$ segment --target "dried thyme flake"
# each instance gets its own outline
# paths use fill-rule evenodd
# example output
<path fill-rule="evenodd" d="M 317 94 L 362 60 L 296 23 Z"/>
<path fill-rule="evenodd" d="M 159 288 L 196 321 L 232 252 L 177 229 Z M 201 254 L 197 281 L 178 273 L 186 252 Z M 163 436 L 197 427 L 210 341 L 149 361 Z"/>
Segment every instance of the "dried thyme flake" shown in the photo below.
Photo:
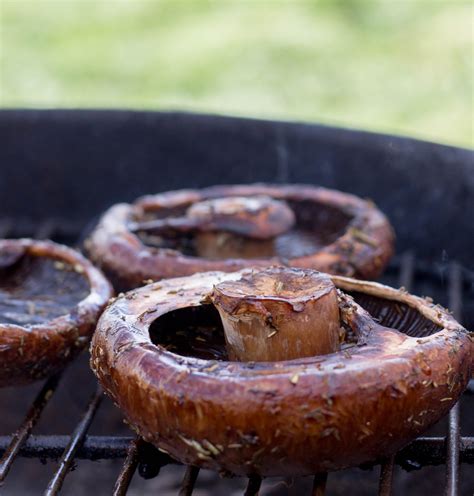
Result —
<path fill-rule="evenodd" d="M 215 456 L 219 455 L 220 454 L 220 450 L 214 445 L 212 443 L 205 439 L 204 441 L 203 439 L 202 445 L 207 449 Z"/>
<path fill-rule="evenodd" d="M 323 400 L 324 398 L 328 406 L 332 406 L 333 405 L 333 401 L 331 397 L 329 395 L 325 394 L 323 396 Z"/>
<path fill-rule="evenodd" d="M 294 385 L 296 385 L 298 383 L 299 377 L 298 373 L 296 373 L 290 378 L 290 382 Z"/>
<path fill-rule="evenodd" d="M 206 458 L 210 458 L 211 453 L 209 450 L 204 448 L 198 441 L 190 439 L 188 439 L 181 435 L 179 435 L 179 436 L 183 442 L 194 449 L 199 457 L 199 455 Z"/>
<path fill-rule="evenodd" d="M 335 427 L 330 427 L 325 429 L 324 429 L 321 434 L 322 439 L 323 438 L 332 435 L 338 440 L 342 439 L 340 437 L 339 430 Z"/>
<path fill-rule="evenodd" d="M 203 369 L 203 371 L 210 372 L 212 372 L 217 369 L 219 365 L 217 364 L 215 364 L 211 366 Z"/>
<path fill-rule="evenodd" d="M 372 431 L 368 428 L 366 426 L 362 425 L 361 428 L 362 431 L 365 436 L 370 436 L 372 433 Z"/>
<path fill-rule="evenodd" d="M 319 421 L 321 421 L 327 416 L 332 416 L 336 415 L 333 412 L 323 408 L 319 407 L 318 407 L 305 414 L 304 417 L 310 419 L 315 419 Z"/>
<path fill-rule="evenodd" d="M 349 229 L 349 232 L 356 240 L 373 247 L 377 247 L 378 245 L 377 241 L 373 238 L 369 236 L 359 229 L 354 227 L 353 227 Z"/>
<path fill-rule="evenodd" d="M 140 320 L 144 319 L 147 315 L 152 314 L 157 312 L 158 310 L 157 308 L 153 308 L 145 311 L 141 314 L 140 314 L 139 318 Z M 124 318 L 123 320 L 125 320 Z"/>
<path fill-rule="evenodd" d="M 84 267 L 79 264 L 75 264 L 74 267 L 74 271 L 79 274 L 83 274 L 85 271 Z"/>

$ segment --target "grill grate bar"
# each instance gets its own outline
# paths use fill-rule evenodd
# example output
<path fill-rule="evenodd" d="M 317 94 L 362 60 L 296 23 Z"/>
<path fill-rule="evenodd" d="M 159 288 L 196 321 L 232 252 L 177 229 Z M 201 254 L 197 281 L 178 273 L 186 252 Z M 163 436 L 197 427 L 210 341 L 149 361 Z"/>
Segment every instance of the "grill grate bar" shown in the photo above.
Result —
<path fill-rule="evenodd" d="M 413 252 L 409 251 L 402 254 L 400 258 L 399 277 L 399 285 L 404 288 L 409 292 L 412 290 L 414 274 L 415 274 L 415 258 Z"/>
<path fill-rule="evenodd" d="M 41 240 L 45 239 L 49 239 L 53 238 L 55 233 L 57 229 L 57 223 L 51 219 L 49 219 L 39 224 L 40 225 L 36 228 L 34 237 Z"/>
<path fill-rule="evenodd" d="M 395 455 L 393 455 L 381 464 L 381 468 L 379 484 L 379 496 L 389 496 L 392 494 L 393 478 L 395 462 Z"/>
<path fill-rule="evenodd" d="M 0 238 L 8 238 L 8 237 L 12 231 L 12 227 L 13 223 L 10 219 L 0 219 Z"/>
<path fill-rule="evenodd" d="M 262 478 L 259 476 L 250 476 L 248 482 L 246 489 L 244 493 L 244 496 L 258 496 L 259 491 L 262 483 Z"/>
<path fill-rule="evenodd" d="M 200 468 L 193 466 L 187 466 L 179 493 L 179 496 L 191 496 L 193 492 L 195 484 L 197 480 L 199 474 Z"/>
<path fill-rule="evenodd" d="M 80 459 L 99 460 L 125 458 L 130 444 L 134 438 L 127 436 L 86 436 L 82 446 L 76 451 L 76 458 Z M 66 448 L 70 440 L 70 435 L 31 435 L 20 449 L 18 455 L 27 458 L 36 458 L 56 460 L 59 459 Z M 0 454 L 5 452 L 11 440 L 11 436 L 0 436 Z M 168 463 L 172 463 L 170 458 Z"/>
<path fill-rule="evenodd" d="M 398 453 L 395 458 L 395 464 L 406 470 L 412 470 L 427 466 L 441 465 L 445 463 L 446 437 L 429 437 L 419 437 Z M 130 436 L 86 436 L 83 445 L 77 450 L 75 458 L 93 460 L 125 458 L 130 444 L 135 439 Z M 36 458 L 57 460 L 66 448 L 70 440 L 70 436 L 32 435 L 20 449 L 18 455 L 27 458 Z M 474 436 L 460 438 L 460 463 L 474 464 Z M 162 452 L 157 451 L 153 454 L 160 456 L 157 462 L 161 466 L 180 463 Z M 11 436 L 0 436 L 0 454 L 5 452 L 11 440 Z"/>
<path fill-rule="evenodd" d="M 459 467 L 460 445 L 460 414 L 459 401 L 451 410 L 449 414 L 449 422 L 447 440 L 446 469 L 446 496 L 457 496 L 459 483 Z"/>
<path fill-rule="evenodd" d="M 415 258 L 413 252 L 409 251 L 401 255 L 399 274 L 399 286 L 404 288 L 409 292 L 411 291 L 415 272 Z M 379 484 L 379 496 L 390 496 L 392 493 L 394 469 L 395 465 L 395 455 L 392 455 L 381 464 Z"/>
<path fill-rule="evenodd" d="M 100 387 L 98 387 L 89 404 L 81 420 L 77 425 L 63 454 L 60 460 L 58 469 L 51 480 L 44 494 L 46 496 L 53 496 L 59 493 L 65 478 L 69 471 L 77 450 L 81 445 L 83 441 L 103 397 L 102 391 Z"/>
<path fill-rule="evenodd" d="M 469 382 L 468 386 L 465 393 L 468 394 L 474 394 L 474 379 L 471 379 Z"/>
<path fill-rule="evenodd" d="M 6 448 L 0 461 L 0 484 L 3 483 L 16 457 L 19 453 L 21 448 L 27 440 L 33 428 L 36 424 L 43 410 L 48 403 L 58 385 L 60 376 L 56 374 L 46 381 L 44 385 L 31 405 L 24 420 L 18 429 L 13 435 L 7 448 Z"/>
<path fill-rule="evenodd" d="M 446 468 L 446 496 L 455 496 L 458 494 L 459 478 L 459 462 L 460 440 L 460 411 L 458 402 L 451 410 L 449 414 L 449 422 L 447 439 Z M 449 269 L 448 289 L 449 307 L 453 313 L 454 317 L 459 321 L 461 320 L 462 304 L 462 274 L 460 266 L 456 263 L 451 263 Z"/>
<path fill-rule="evenodd" d="M 113 496 L 126 496 L 127 491 L 135 472 L 138 465 L 138 440 L 133 440 L 129 445 L 126 458 L 116 482 L 114 487 Z"/>
<path fill-rule="evenodd" d="M 311 496 L 324 496 L 325 493 L 328 476 L 327 472 L 325 473 L 321 473 L 314 476 Z"/>

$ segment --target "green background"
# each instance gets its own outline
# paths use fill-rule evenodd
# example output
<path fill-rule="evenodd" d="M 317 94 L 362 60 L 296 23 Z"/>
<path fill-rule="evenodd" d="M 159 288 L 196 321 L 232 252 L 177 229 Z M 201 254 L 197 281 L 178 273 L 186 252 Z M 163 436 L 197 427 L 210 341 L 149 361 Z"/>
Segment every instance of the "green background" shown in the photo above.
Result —
<path fill-rule="evenodd" d="M 436 141 L 473 146 L 473 2 L 448 0 L 328 1 L 176 1 L 0 0 L 1 29 L 0 101 L 1 107 L 121 107 L 155 109 L 180 109 L 281 119 L 313 121 L 411 135 Z"/>

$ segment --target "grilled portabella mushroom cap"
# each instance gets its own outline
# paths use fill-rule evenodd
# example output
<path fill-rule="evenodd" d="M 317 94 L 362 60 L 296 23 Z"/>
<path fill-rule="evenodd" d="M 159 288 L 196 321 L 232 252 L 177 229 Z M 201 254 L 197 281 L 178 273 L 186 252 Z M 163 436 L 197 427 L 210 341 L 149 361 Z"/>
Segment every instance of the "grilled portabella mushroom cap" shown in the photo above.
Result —
<path fill-rule="evenodd" d="M 243 475 L 306 475 L 376 461 L 397 451 L 447 413 L 467 385 L 472 369 L 473 338 L 442 308 L 426 300 L 380 284 L 338 276 L 327 276 L 303 269 L 271 268 L 233 273 L 210 272 L 158 282 L 125 294 L 108 307 L 101 318 L 91 346 L 91 365 L 108 394 L 123 411 L 130 425 L 145 439 L 184 463 Z M 320 338 L 321 344 L 309 334 L 311 327 Z M 323 319 L 311 324 L 319 310 Z M 288 350 L 288 357 L 301 356 L 290 360 L 280 360 Z M 342 338 L 333 340 L 338 327 Z M 228 352 L 238 361 L 228 361 Z M 334 300 L 340 312 L 334 313 Z"/>
<path fill-rule="evenodd" d="M 88 343 L 100 314 L 112 293 L 110 285 L 98 269 L 76 251 L 51 242 L 22 239 L 18 240 L 0 240 L 0 387 L 25 383 L 46 377 L 58 371 Z"/>
<path fill-rule="evenodd" d="M 300 185 L 284 186 L 247 185 L 213 187 L 201 190 L 183 190 L 142 197 L 132 204 L 121 204 L 111 207 L 103 216 L 99 224 L 85 244 L 92 260 L 103 268 L 118 290 L 126 290 L 142 285 L 144 280 L 157 280 L 213 270 L 229 272 L 255 266 L 281 265 L 315 269 L 336 274 L 372 279 L 381 273 L 392 254 L 394 237 L 393 232 L 386 218 L 373 204 L 351 195 L 327 189 Z"/>

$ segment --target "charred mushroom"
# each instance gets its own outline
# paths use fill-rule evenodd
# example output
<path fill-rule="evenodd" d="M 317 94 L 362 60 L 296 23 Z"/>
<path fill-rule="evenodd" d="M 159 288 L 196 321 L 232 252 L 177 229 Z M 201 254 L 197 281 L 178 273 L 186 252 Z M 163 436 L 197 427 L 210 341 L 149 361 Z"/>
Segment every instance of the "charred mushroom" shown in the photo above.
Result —
<path fill-rule="evenodd" d="M 446 310 L 424 299 L 382 285 L 339 276 L 327 276 L 305 269 L 270 268 L 228 273 L 211 272 L 154 283 L 121 296 L 102 315 L 91 345 L 91 366 L 104 388 L 124 413 L 128 422 L 143 438 L 184 463 L 241 475 L 307 475 L 375 461 L 394 453 L 446 414 L 465 388 L 472 372 L 473 339 Z"/>
<path fill-rule="evenodd" d="M 0 240 L 0 387 L 25 383 L 46 377 L 58 371 L 88 344 L 100 314 L 111 295 L 111 287 L 102 274 L 89 261 L 73 250 L 51 242 L 22 239 L 18 240 Z"/>
<path fill-rule="evenodd" d="M 394 237 L 392 230 L 385 216 L 369 202 L 341 192 L 307 186 L 274 186 L 253 185 L 213 187 L 201 190 L 182 190 L 140 198 L 135 203 L 115 205 L 105 213 L 95 230 L 86 242 L 86 248 L 92 260 L 101 266 L 119 291 L 142 285 L 144 280 L 157 280 L 212 270 L 233 271 L 248 267 L 279 265 L 316 269 L 331 273 L 364 278 L 375 278 L 384 268 L 392 254 Z"/>

